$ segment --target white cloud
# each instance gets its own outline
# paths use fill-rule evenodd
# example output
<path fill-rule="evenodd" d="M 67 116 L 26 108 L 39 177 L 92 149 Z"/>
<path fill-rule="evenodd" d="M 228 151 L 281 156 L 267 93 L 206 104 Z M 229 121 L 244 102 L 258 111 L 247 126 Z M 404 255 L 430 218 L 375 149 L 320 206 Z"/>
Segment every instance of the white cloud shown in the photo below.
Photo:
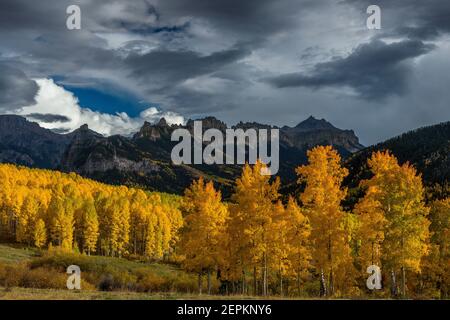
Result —
<path fill-rule="evenodd" d="M 87 123 L 90 129 L 107 136 L 117 134 L 128 135 L 139 130 L 144 121 L 155 122 L 164 117 L 169 124 L 178 124 L 186 122 L 182 116 L 173 112 L 163 112 L 154 107 L 151 107 L 141 112 L 138 117 L 130 117 L 124 112 L 117 113 L 113 115 L 94 111 L 88 108 L 84 108 L 80 107 L 78 100 L 72 93 L 59 86 L 51 79 L 36 79 L 39 89 L 35 99 L 37 104 L 23 107 L 16 111 L 15 114 L 26 116 L 30 114 L 51 114 L 65 116 L 71 120 L 67 122 L 53 122 L 49 123 L 30 118 L 30 120 L 38 122 L 43 128 L 58 130 L 72 131 Z"/>

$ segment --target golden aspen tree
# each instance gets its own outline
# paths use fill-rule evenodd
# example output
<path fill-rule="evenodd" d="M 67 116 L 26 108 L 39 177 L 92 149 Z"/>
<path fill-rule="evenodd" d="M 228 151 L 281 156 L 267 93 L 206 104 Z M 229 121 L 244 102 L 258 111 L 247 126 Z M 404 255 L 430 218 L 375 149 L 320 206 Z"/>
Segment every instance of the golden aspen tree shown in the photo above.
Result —
<path fill-rule="evenodd" d="M 50 204 L 49 209 L 49 214 L 51 217 L 51 236 L 53 241 L 60 247 L 67 250 L 71 250 L 73 242 L 74 213 L 72 205 L 70 200 L 64 197 L 64 195 L 55 195 Z"/>
<path fill-rule="evenodd" d="M 159 207 L 160 213 L 159 215 L 160 219 L 161 234 L 162 236 L 161 240 L 162 248 L 162 254 L 161 258 L 165 258 L 164 257 L 169 251 L 170 242 L 171 238 L 171 231 L 170 222 L 169 218 L 165 212 L 164 212 L 162 207 Z"/>
<path fill-rule="evenodd" d="M 272 219 L 271 223 L 269 226 L 268 241 L 272 244 L 267 247 L 267 262 L 269 269 L 275 271 L 278 275 L 279 293 L 283 296 L 284 288 L 284 280 L 288 276 L 291 266 L 288 258 L 292 249 L 288 236 L 289 236 L 289 225 L 290 221 L 288 219 L 287 213 L 281 201 L 279 201 L 274 205 L 271 219 Z"/>
<path fill-rule="evenodd" d="M 34 237 L 34 244 L 37 248 L 41 248 L 45 246 L 47 242 L 47 233 L 45 224 L 43 220 L 42 219 L 38 219 L 35 225 L 33 239 Z"/>
<path fill-rule="evenodd" d="M 233 215 L 229 223 L 238 224 L 230 226 L 234 231 L 240 233 L 240 242 L 236 249 L 244 260 L 243 263 L 246 269 L 251 268 L 253 273 L 253 293 L 258 294 L 257 283 L 258 270 L 261 277 L 262 294 L 267 296 L 268 284 L 268 247 L 271 245 L 269 241 L 270 228 L 274 211 L 274 205 L 278 202 L 279 196 L 278 190 L 280 182 L 278 178 L 272 183 L 270 182 L 271 176 L 263 174 L 267 168 L 262 162 L 258 161 L 255 165 L 251 166 L 247 164 L 244 166 L 241 177 L 236 180 L 235 192 L 232 196 L 232 200 L 236 205 L 235 210 L 232 210 Z"/>
<path fill-rule="evenodd" d="M 146 216 L 151 213 L 146 210 L 151 210 L 147 204 L 147 196 L 144 191 L 140 190 L 136 190 L 133 194 L 131 199 L 130 206 L 130 238 L 132 245 L 132 250 L 134 254 L 144 254 L 145 250 L 143 249 L 143 245 L 145 241 Z"/>
<path fill-rule="evenodd" d="M 27 221 L 23 217 L 22 211 L 21 210 L 27 194 L 28 190 L 22 185 L 18 185 L 13 188 L 12 191 L 8 210 L 8 214 L 10 222 L 10 229 L 15 239 L 22 241 L 22 237 L 19 225 L 21 221 Z M 19 234 L 19 239 L 16 238 Z"/>
<path fill-rule="evenodd" d="M 102 221 L 103 231 L 102 238 L 105 242 L 105 246 L 106 254 L 114 257 L 118 252 L 119 244 L 120 222 L 119 217 L 120 213 L 120 209 L 118 205 L 118 198 L 116 194 L 112 194 L 111 197 L 104 199 L 100 205 L 104 213 Z"/>
<path fill-rule="evenodd" d="M 130 205 L 129 201 L 126 196 L 127 195 L 122 195 L 117 203 L 118 207 L 116 212 L 117 216 L 118 214 L 117 221 L 118 234 L 116 252 L 117 251 L 119 257 L 122 257 L 123 255 L 128 253 L 129 238 L 130 226 Z M 121 192 L 126 194 L 127 191 L 126 187 L 122 187 Z"/>
<path fill-rule="evenodd" d="M 370 190 L 365 196 L 366 201 L 376 201 L 376 205 L 382 210 L 385 219 L 384 238 L 382 245 L 382 264 L 391 274 L 391 292 L 395 295 L 397 291 L 396 276 L 400 271 L 401 277 L 401 295 L 406 296 L 406 271 L 421 272 L 421 259 L 428 253 L 429 223 L 427 216 L 429 211 L 424 202 L 424 190 L 421 177 L 412 166 L 407 163 L 400 166 L 396 158 L 387 151 L 385 152 L 375 152 L 368 161 L 368 165 L 373 175 L 371 179 L 361 183 Z"/>
<path fill-rule="evenodd" d="M 380 203 L 372 196 L 377 193 L 377 188 L 373 186 L 366 191 L 366 196 L 359 201 L 354 208 L 354 212 L 358 218 L 357 237 L 359 244 L 358 248 L 357 259 L 361 269 L 361 274 L 365 277 L 367 267 L 374 265 L 382 268 L 381 258 L 382 256 L 382 245 L 385 236 L 386 220 Z"/>
<path fill-rule="evenodd" d="M 17 222 L 16 240 L 19 242 L 24 242 L 31 246 L 33 240 L 33 234 L 36 217 L 38 213 L 39 209 L 39 205 L 33 195 L 29 194 L 25 199 L 18 215 Z"/>
<path fill-rule="evenodd" d="M 74 213 L 74 249 L 84 252 L 84 241 L 85 243 L 84 234 L 86 205 L 91 199 L 91 195 L 82 195 L 82 186 L 78 186 L 76 190 L 72 185 L 66 186 L 65 191 L 65 196 L 71 199 L 72 201 Z"/>
<path fill-rule="evenodd" d="M 95 208 L 93 201 L 89 201 L 83 206 L 83 210 L 82 237 L 82 245 L 83 251 L 90 255 L 91 253 L 96 251 L 97 242 L 99 234 L 99 226 L 97 214 Z"/>
<path fill-rule="evenodd" d="M 165 229 L 164 228 L 165 221 L 159 206 L 154 206 L 154 210 L 153 214 L 155 215 L 156 219 L 155 229 L 154 230 L 155 234 L 154 239 L 154 243 L 155 243 L 153 256 L 157 259 L 161 259 L 163 257 L 164 249 L 164 236 L 163 234 Z"/>
<path fill-rule="evenodd" d="M 300 296 L 301 288 L 301 280 L 307 277 L 311 263 L 311 246 L 310 242 L 311 228 L 309 221 L 302 211 L 298 204 L 296 202 L 294 198 L 289 197 L 288 203 L 285 210 L 286 218 L 287 238 L 290 248 L 288 255 L 288 260 L 290 264 L 290 268 L 297 283 L 297 292 Z"/>
<path fill-rule="evenodd" d="M 154 214 L 155 210 L 155 206 L 151 206 L 152 212 L 145 216 L 145 227 L 143 235 L 143 240 L 145 245 L 144 252 L 143 250 L 144 255 L 148 257 L 152 257 L 156 258 L 158 255 L 156 233 L 158 221 L 158 218 L 156 214 Z"/>
<path fill-rule="evenodd" d="M 311 234 L 313 263 L 316 269 L 321 275 L 321 295 L 334 295 L 336 286 L 343 290 L 352 285 L 351 279 L 342 279 L 351 276 L 352 257 L 348 239 L 348 235 L 345 229 L 345 213 L 341 207 L 341 203 L 346 195 L 346 189 L 341 187 L 342 181 L 349 171 L 341 166 L 341 159 L 338 153 L 330 146 L 318 146 L 307 152 L 308 165 L 300 166 L 296 171 L 299 176 L 299 183 L 306 182 L 306 188 L 299 198 L 304 206 L 304 212 L 311 224 L 312 230 Z M 328 285 L 324 282 L 325 275 L 328 279 Z M 339 282 L 335 283 L 335 278 L 340 278 Z"/>
<path fill-rule="evenodd" d="M 424 260 L 424 268 L 426 272 L 426 279 L 432 279 L 433 283 L 433 287 L 439 289 L 439 295 L 441 299 L 447 299 L 450 295 L 450 197 L 442 200 L 436 200 L 432 203 L 429 217 L 431 222 L 430 226 L 431 238 L 431 246 L 429 255 Z"/>
<path fill-rule="evenodd" d="M 212 182 L 205 183 L 202 177 L 198 180 L 193 182 L 191 186 L 186 190 L 183 200 L 182 209 L 185 214 L 185 224 L 182 230 L 181 243 L 185 257 L 184 265 L 186 269 L 199 272 L 199 290 L 201 293 L 201 283 L 200 281 L 202 272 L 207 272 L 208 290 L 209 295 L 211 292 L 211 274 L 221 263 L 220 248 L 222 235 L 225 231 L 226 222 L 228 214 L 227 208 L 222 202 L 220 191 L 215 190 Z"/>
<path fill-rule="evenodd" d="M 224 258 L 224 264 L 220 267 L 221 279 L 227 281 L 227 290 L 230 290 L 234 293 L 240 292 L 242 294 L 247 293 L 246 274 L 246 270 L 248 266 L 248 257 L 246 244 L 248 239 L 242 232 L 244 221 L 242 211 L 240 211 L 237 204 L 229 203 L 228 207 L 230 219 L 226 225 L 226 230 L 221 241 L 222 245 L 220 249 Z M 232 287 L 228 287 L 229 284 Z"/>
<path fill-rule="evenodd" d="M 0 189 L 0 240 L 7 240 L 9 237 L 11 232 L 10 227 L 10 217 L 8 213 L 9 209 L 10 197 L 11 190 L 9 184 L 5 183 L 7 182 L 7 176 L 5 171 L 3 167 L 0 171 L 0 178 L 2 183 L 2 187 Z"/>
<path fill-rule="evenodd" d="M 100 239 L 99 244 L 100 246 L 96 249 L 103 255 L 111 255 L 110 244 L 111 240 L 110 239 L 112 235 L 111 232 L 111 224 L 112 226 L 111 218 L 109 215 L 110 210 L 109 209 L 113 202 L 111 198 L 111 194 L 103 189 L 98 192 L 95 196 L 94 202 L 99 222 L 99 237 Z"/>
<path fill-rule="evenodd" d="M 168 258 L 174 251 L 174 249 L 180 239 L 180 233 L 179 231 L 183 225 L 184 221 L 181 212 L 178 208 L 170 206 L 166 204 L 162 204 L 162 209 L 165 213 L 169 219 L 170 233 L 170 239 L 168 245 L 169 249 L 168 250 Z"/>

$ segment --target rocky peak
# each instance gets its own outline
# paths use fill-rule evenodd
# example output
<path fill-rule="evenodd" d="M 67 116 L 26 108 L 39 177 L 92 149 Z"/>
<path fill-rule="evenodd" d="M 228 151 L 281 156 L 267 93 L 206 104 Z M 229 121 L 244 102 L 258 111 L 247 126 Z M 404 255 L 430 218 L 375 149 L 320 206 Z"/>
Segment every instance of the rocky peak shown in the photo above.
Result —
<path fill-rule="evenodd" d="M 311 116 L 305 120 L 299 123 L 295 128 L 298 131 L 306 131 L 327 130 L 332 130 L 336 129 L 333 125 L 324 119 L 316 119 L 315 117 Z"/>
<path fill-rule="evenodd" d="M 298 148 L 310 148 L 322 144 L 326 144 L 334 146 L 336 148 L 342 148 L 350 153 L 355 152 L 363 148 L 354 132 L 350 130 L 340 130 L 324 119 L 317 119 L 311 116 L 294 127 L 283 127 L 281 131 L 281 140 L 291 146 L 294 146 Z"/>
<path fill-rule="evenodd" d="M 164 127 L 168 126 L 168 124 L 165 118 L 163 117 L 158 121 L 159 122 L 155 125 L 159 127 Z"/>
<path fill-rule="evenodd" d="M 236 124 L 236 125 L 232 127 L 236 129 L 241 129 L 245 130 L 250 129 L 265 129 L 269 130 L 278 128 L 276 126 L 266 125 L 267 124 L 262 124 L 255 122 L 244 122 L 240 121 L 240 122 Z"/>
<path fill-rule="evenodd" d="M 144 123 L 139 132 L 134 135 L 133 139 L 147 138 L 153 141 L 155 141 L 161 138 L 161 136 L 165 136 L 170 135 L 171 127 L 167 122 L 165 118 L 161 118 L 156 124 L 152 124 L 146 121 Z"/>
<path fill-rule="evenodd" d="M 225 131 L 227 129 L 227 125 L 223 122 L 212 116 L 209 116 L 204 118 L 195 120 L 189 119 L 186 125 L 187 129 L 189 130 L 193 130 L 194 125 L 194 121 L 201 121 L 203 130 L 212 129 L 212 128 L 217 129 L 221 131 Z"/>
<path fill-rule="evenodd" d="M 80 128 L 66 135 L 72 138 L 74 140 L 85 140 L 98 138 L 102 138 L 104 137 L 100 134 L 90 129 L 89 128 L 87 124 L 83 124 Z"/>

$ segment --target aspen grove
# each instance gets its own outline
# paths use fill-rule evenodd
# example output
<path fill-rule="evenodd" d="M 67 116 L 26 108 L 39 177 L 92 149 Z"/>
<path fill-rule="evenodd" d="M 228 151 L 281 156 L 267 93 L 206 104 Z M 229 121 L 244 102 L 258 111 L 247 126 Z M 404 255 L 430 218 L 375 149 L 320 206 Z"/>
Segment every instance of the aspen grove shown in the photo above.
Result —
<path fill-rule="evenodd" d="M 275 296 L 376 297 L 426 297 L 447 298 L 450 290 L 450 198 L 425 202 L 425 190 L 421 177 L 410 164 L 402 164 L 389 152 L 374 152 L 367 164 L 372 176 L 360 184 L 361 196 L 352 210 L 345 210 L 342 204 L 349 193 L 342 183 L 348 174 L 338 153 L 331 146 L 318 146 L 308 152 L 308 163 L 297 168 L 299 195 L 281 197 L 279 179 L 262 174 L 265 164 L 244 165 L 240 178 L 236 179 L 234 194 L 225 202 L 213 183 L 202 178 L 195 180 L 182 197 L 151 192 L 123 186 L 110 186 L 71 174 L 6 165 L 0 165 L 0 240 L 45 249 L 55 247 L 88 255 L 101 255 L 126 258 L 137 256 L 154 261 L 175 263 L 185 270 L 197 274 L 199 293 Z M 382 289 L 371 291 L 366 288 L 367 269 L 372 264 L 382 269 Z M 211 283 L 214 276 L 221 284 L 214 292 Z"/>

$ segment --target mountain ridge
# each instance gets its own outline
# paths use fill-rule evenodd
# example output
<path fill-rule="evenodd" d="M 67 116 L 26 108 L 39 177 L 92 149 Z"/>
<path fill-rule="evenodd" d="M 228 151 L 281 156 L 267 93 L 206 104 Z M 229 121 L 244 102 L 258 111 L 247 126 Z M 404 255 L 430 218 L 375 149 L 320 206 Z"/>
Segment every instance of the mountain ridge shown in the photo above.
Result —
<path fill-rule="evenodd" d="M 385 151 L 389 150 L 398 160 L 402 164 L 408 162 L 414 165 L 419 172 L 423 175 L 424 180 L 429 186 L 433 184 L 444 185 L 450 181 L 450 121 L 415 129 L 363 149 L 351 155 L 347 160 L 347 165 L 351 173 L 347 179 L 349 186 L 354 186 L 363 179 L 370 177 L 367 166 L 367 160 L 374 151 Z"/>
<path fill-rule="evenodd" d="M 171 142 L 171 133 L 178 128 L 185 128 L 192 132 L 194 121 L 201 121 L 203 130 L 213 128 L 224 131 L 229 128 L 223 121 L 211 116 L 195 120 L 188 120 L 185 125 L 171 125 L 163 118 L 154 123 L 145 122 L 139 131 L 129 137 L 117 135 L 105 137 L 92 130 L 86 125 L 68 134 L 55 133 L 19 116 L 0 116 L 0 121 L 11 123 L 0 128 L 0 138 L 9 137 L 10 143 L 0 148 L 0 162 L 10 162 L 35 167 L 41 167 L 69 172 L 75 172 L 87 177 L 111 184 L 139 185 L 149 189 L 180 193 L 191 183 L 192 179 L 203 176 L 213 180 L 226 189 L 230 189 L 235 178 L 240 174 L 241 165 L 186 165 L 176 166 L 171 163 L 171 151 L 176 142 Z M 345 157 L 363 148 L 353 131 L 338 129 L 325 120 L 320 120 L 310 117 L 294 127 L 285 126 L 280 129 L 280 167 L 279 176 L 285 181 L 295 181 L 295 167 L 306 162 L 306 151 L 316 145 L 332 144 Z M 253 122 L 239 122 L 230 129 L 270 129 L 279 127 Z M 31 143 L 25 149 L 17 148 L 24 143 L 20 138 L 13 139 L 17 131 L 21 131 L 25 138 L 34 134 L 34 145 L 41 146 L 36 150 Z M 52 155 L 47 162 L 40 161 L 39 153 Z M 17 152 L 16 156 L 2 156 L 9 152 Z M 18 161 L 21 157 L 32 160 L 26 161 Z"/>
<path fill-rule="evenodd" d="M 241 172 L 241 165 L 184 165 L 176 166 L 171 163 L 171 151 L 176 142 L 171 142 L 171 133 L 178 128 L 185 128 L 192 132 L 194 120 L 190 120 L 184 125 L 169 125 L 164 118 L 155 123 L 145 122 L 137 133 L 128 137 L 116 135 L 106 137 L 92 130 L 86 124 L 69 134 L 60 134 L 41 127 L 36 122 L 31 122 L 20 116 L 10 115 L 0 115 L 0 162 L 7 162 L 32 167 L 60 170 L 66 172 L 76 172 L 87 177 L 111 184 L 122 184 L 143 187 L 152 190 L 180 193 L 196 178 L 203 176 L 214 181 L 226 196 L 230 193 L 235 179 Z M 296 180 L 295 168 L 307 161 L 306 154 L 307 150 L 317 145 L 333 145 L 345 160 L 344 165 L 351 171 L 344 184 L 355 189 L 361 180 L 370 177 L 366 162 L 372 151 L 389 150 L 398 158 L 400 163 L 411 162 L 423 176 L 427 185 L 446 185 L 450 179 L 450 122 L 445 122 L 435 125 L 416 129 L 366 148 L 361 145 L 353 130 L 340 130 L 324 119 L 319 120 L 311 116 L 293 127 L 286 126 L 279 128 L 275 126 L 253 122 L 239 122 L 231 129 L 267 129 L 278 128 L 280 132 L 280 169 L 278 174 L 285 184 L 294 185 Z M 214 116 L 196 120 L 202 122 L 203 129 L 215 128 L 224 132 L 229 126 Z"/>

